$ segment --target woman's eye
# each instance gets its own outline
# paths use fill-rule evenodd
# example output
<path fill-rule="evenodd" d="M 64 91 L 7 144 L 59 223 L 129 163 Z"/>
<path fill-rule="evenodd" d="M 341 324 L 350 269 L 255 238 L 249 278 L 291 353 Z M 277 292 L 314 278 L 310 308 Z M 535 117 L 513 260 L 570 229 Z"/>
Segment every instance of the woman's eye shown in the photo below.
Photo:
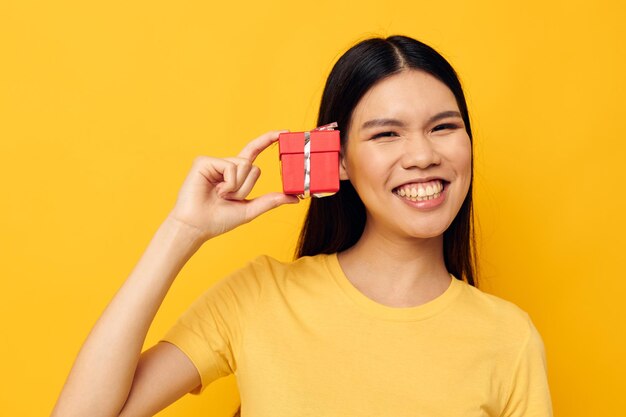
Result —
<path fill-rule="evenodd" d="M 375 139 L 385 137 L 393 137 L 398 136 L 395 132 L 387 131 L 389 132 L 384 132 L 378 133 L 372 136 L 371 139 Z"/>
<path fill-rule="evenodd" d="M 448 129 L 454 129 L 458 128 L 458 126 L 454 124 L 442 124 L 437 126 L 432 130 L 434 131 Z"/>

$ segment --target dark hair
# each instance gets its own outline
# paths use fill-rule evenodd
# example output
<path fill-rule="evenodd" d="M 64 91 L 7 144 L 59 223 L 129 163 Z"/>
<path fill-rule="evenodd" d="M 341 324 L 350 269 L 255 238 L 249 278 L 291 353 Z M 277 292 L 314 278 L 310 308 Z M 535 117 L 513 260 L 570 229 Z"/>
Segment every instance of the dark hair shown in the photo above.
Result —
<path fill-rule="evenodd" d="M 392 36 L 387 38 L 373 38 L 362 41 L 351 48 L 336 62 L 327 80 L 321 101 L 317 126 L 337 121 L 341 134 L 341 149 L 345 149 L 347 134 L 353 110 L 366 92 L 381 80 L 409 68 L 427 72 L 447 85 L 454 94 L 470 140 L 472 136 L 468 111 L 462 87 L 455 71 L 445 58 L 428 45 L 406 36 Z M 366 208 L 349 180 L 341 181 L 339 192 L 330 197 L 312 198 L 296 248 L 296 258 L 321 254 L 330 254 L 348 249 L 358 241 L 363 232 L 366 220 Z M 456 217 L 444 234 L 443 242 L 444 260 L 447 270 L 459 279 L 465 279 L 470 285 L 477 286 L 477 270 L 472 199 L 473 167 L 473 155 L 472 151 L 470 185 L 468 193 Z"/>

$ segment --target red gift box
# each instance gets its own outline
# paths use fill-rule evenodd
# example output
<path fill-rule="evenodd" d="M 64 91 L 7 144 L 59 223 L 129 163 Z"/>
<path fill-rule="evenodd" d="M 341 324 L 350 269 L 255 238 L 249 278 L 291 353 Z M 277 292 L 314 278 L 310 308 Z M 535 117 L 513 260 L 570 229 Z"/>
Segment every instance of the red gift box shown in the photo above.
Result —
<path fill-rule="evenodd" d="M 304 198 L 311 196 L 320 197 L 335 194 L 339 189 L 339 167 L 340 131 L 331 129 L 337 124 L 332 124 L 307 132 L 295 132 L 281 133 L 278 140 L 284 193 L 298 196 Z"/>

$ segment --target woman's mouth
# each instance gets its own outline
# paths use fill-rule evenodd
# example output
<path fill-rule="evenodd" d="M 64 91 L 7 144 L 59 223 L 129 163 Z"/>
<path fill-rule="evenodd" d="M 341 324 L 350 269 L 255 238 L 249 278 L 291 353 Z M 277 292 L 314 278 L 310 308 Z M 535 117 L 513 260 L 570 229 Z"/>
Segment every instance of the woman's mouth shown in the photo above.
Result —
<path fill-rule="evenodd" d="M 400 197 L 412 201 L 424 201 L 436 199 L 440 197 L 449 182 L 437 179 L 432 181 L 416 183 L 408 183 L 394 189 L 393 192 Z"/>

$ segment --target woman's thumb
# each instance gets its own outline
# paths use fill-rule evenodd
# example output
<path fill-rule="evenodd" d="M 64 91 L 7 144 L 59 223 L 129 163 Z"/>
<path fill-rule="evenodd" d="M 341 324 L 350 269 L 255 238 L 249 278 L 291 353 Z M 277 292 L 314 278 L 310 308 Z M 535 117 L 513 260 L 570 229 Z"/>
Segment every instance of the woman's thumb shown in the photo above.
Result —
<path fill-rule="evenodd" d="M 256 198 L 249 201 L 247 208 L 247 213 L 248 221 L 253 219 L 262 214 L 272 209 L 280 206 L 284 204 L 297 204 L 300 200 L 296 196 L 279 193 L 269 193 Z"/>

